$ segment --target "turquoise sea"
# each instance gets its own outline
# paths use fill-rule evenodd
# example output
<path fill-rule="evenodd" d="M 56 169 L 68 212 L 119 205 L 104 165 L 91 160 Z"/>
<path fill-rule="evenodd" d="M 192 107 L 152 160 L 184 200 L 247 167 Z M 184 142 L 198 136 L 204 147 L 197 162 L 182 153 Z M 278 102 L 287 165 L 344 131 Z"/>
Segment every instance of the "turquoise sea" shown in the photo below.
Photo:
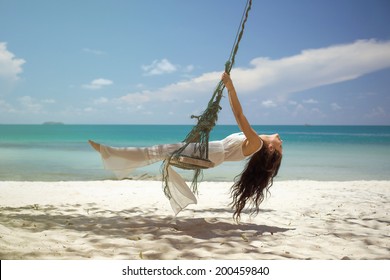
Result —
<path fill-rule="evenodd" d="M 111 172 L 104 170 L 100 157 L 88 144 L 86 140 L 90 139 L 112 146 L 146 146 L 165 143 L 175 143 L 183 140 L 192 127 L 191 125 L 0 125 L 0 181 L 55 181 L 96 180 L 115 179 Z M 390 180 L 390 126 L 255 126 L 256 131 L 260 134 L 279 133 L 283 140 L 284 153 L 282 166 L 277 180 L 324 180 L 328 181 L 367 180 Z M 242 169 L 244 162 L 225 163 L 218 167 L 204 171 L 204 180 L 215 181 L 231 181 Z M 130 178 L 158 178 L 161 164 L 157 163 L 140 169 L 129 175 Z M 239 132 L 236 125 L 217 125 L 211 133 L 211 140 L 221 139 L 233 132 Z M 187 178 L 191 178 L 192 173 L 188 171 L 179 171 Z"/>

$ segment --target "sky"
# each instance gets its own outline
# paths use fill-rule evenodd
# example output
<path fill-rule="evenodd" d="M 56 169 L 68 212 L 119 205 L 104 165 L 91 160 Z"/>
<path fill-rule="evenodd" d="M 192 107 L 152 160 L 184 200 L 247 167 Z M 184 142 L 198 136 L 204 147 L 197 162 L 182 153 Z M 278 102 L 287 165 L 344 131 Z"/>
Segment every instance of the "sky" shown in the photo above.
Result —
<path fill-rule="evenodd" d="M 0 0 L 0 124 L 37 124 L 49 121 L 56 121 L 71 124 L 193 124 L 192 114 L 199 115 L 204 111 L 223 73 L 225 63 L 229 57 L 247 0 L 57 0 Z M 390 0 L 254 0 L 231 75 L 245 114 L 251 125 L 390 125 Z M 218 120 L 218 124 L 235 124 L 225 91 Z"/>

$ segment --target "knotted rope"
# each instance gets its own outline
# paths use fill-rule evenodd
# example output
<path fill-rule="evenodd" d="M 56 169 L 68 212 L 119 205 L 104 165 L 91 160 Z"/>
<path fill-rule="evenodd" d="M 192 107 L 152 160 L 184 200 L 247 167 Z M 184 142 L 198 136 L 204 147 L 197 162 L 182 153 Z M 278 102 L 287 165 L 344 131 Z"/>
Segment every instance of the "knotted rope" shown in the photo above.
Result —
<path fill-rule="evenodd" d="M 164 161 L 162 170 L 164 185 L 164 193 L 169 199 L 171 196 L 168 187 L 168 167 L 171 165 L 184 169 L 194 170 L 194 174 L 191 187 L 193 192 L 197 194 L 197 189 L 198 179 L 203 169 L 210 167 L 213 164 L 208 160 L 208 155 L 209 134 L 216 124 L 218 117 L 218 112 L 222 109 L 219 104 L 221 100 L 223 91 L 225 87 L 223 82 L 221 79 L 216 87 L 205 111 L 201 115 L 197 116 L 192 115 L 191 118 L 197 119 L 197 123 L 188 134 L 183 142 L 185 143 L 182 147 L 174 152 L 168 159 Z M 238 51 L 239 45 L 243 35 L 251 6 L 252 4 L 252 0 L 247 0 L 247 1 L 235 39 L 228 61 L 225 64 L 225 72 L 229 74 L 235 62 L 235 57 Z M 181 154 L 187 148 L 190 143 L 194 143 L 194 148 L 190 157 L 206 164 L 201 165 L 185 162 L 180 162 L 179 158 L 189 157 Z"/>

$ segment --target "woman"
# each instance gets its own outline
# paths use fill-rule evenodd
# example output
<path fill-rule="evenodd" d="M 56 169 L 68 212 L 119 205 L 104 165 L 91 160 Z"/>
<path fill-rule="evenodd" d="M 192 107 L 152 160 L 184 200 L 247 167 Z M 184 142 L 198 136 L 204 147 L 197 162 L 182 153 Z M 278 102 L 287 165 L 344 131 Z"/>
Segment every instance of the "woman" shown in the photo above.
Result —
<path fill-rule="evenodd" d="M 249 123 L 244 114 L 231 78 L 228 74 L 224 73 L 221 78 L 228 91 L 230 105 L 238 125 L 242 133 L 235 133 L 222 140 L 209 142 L 209 158 L 216 166 L 226 161 L 237 161 L 247 159 L 246 165 L 241 174 L 237 176 L 231 189 L 232 201 L 231 206 L 235 210 L 233 217 L 238 221 L 245 206 L 251 207 L 251 213 L 255 214 L 259 213 L 259 205 L 264 200 L 265 194 L 273 184 L 273 179 L 277 174 L 282 160 L 282 141 L 278 134 L 270 135 L 258 135 Z M 90 140 L 91 146 L 101 154 L 105 167 L 115 172 L 118 178 L 124 178 L 132 169 L 167 159 L 174 152 L 181 147 L 184 143 L 158 145 L 150 147 L 139 147 L 117 148 L 99 144 Z M 185 182 L 172 168 L 168 166 L 169 179 L 168 186 L 170 194 L 170 203 L 176 215 L 189 204 L 196 204 L 197 200 Z M 191 152 L 193 146 L 189 145 L 185 151 Z"/>

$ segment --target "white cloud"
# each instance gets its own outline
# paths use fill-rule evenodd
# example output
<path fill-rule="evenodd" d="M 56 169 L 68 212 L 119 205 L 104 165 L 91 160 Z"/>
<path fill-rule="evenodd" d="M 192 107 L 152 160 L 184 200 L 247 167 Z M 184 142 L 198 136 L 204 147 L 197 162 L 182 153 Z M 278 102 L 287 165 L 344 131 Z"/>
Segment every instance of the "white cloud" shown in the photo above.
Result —
<path fill-rule="evenodd" d="M 192 72 L 193 71 L 195 67 L 192 65 L 188 65 L 184 67 L 183 71 L 186 73 Z"/>
<path fill-rule="evenodd" d="M 113 83 L 112 81 L 107 79 L 100 78 L 92 81 L 88 84 L 84 84 L 82 87 L 86 89 L 95 90 L 101 89 L 102 88 L 106 86 L 112 85 Z"/>
<path fill-rule="evenodd" d="M 334 102 L 335 103 L 331 103 L 331 107 L 333 111 L 337 111 L 342 109 L 342 107 L 336 103 Z"/>
<path fill-rule="evenodd" d="M 300 114 L 305 111 L 306 111 L 305 107 L 301 104 L 297 104 L 293 112 L 292 113 L 293 116 L 296 116 Z"/>
<path fill-rule="evenodd" d="M 121 101 L 125 102 L 129 104 L 142 104 L 150 101 L 151 99 L 151 98 L 148 91 L 146 91 L 142 93 L 138 93 L 128 94 L 119 98 L 119 101 Z"/>
<path fill-rule="evenodd" d="M 323 118 L 327 117 L 326 114 L 325 114 L 318 108 L 312 108 L 310 112 L 313 117 L 314 114 L 316 118 Z"/>
<path fill-rule="evenodd" d="M 12 113 L 17 111 L 13 108 L 14 107 L 5 101 L 0 99 L 0 113 L 3 112 L 8 113 Z"/>
<path fill-rule="evenodd" d="M 256 58 L 252 60 L 249 68 L 233 68 L 231 75 L 241 98 L 253 94 L 269 97 L 277 101 L 284 101 L 289 94 L 308 89 L 358 78 L 363 75 L 390 67 L 390 41 L 361 40 L 353 43 L 303 51 L 299 54 L 289 57 L 273 60 L 266 58 Z M 121 98 L 134 103 L 153 102 L 194 99 L 194 96 L 205 98 L 210 97 L 220 79 L 222 72 L 210 72 L 194 78 L 174 83 L 153 91 L 135 92 Z M 304 102 L 314 104 L 318 100 L 310 99 Z M 149 67 L 149 73 L 155 68 Z M 266 106 L 272 104 L 265 102 Z"/>
<path fill-rule="evenodd" d="M 42 101 L 42 102 L 48 104 L 53 104 L 57 102 L 53 99 L 45 99 L 43 100 Z"/>
<path fill-rule="evenodd" d="M 46 109 L 49 109 L 51 104 L 55 104 L 57 100 L 53 99 L 39 99 L 26 95 L 27 96 L 23 96 L 16 99 L 16 104 L 12 105 L 8 103 L 3 100 L 0 100 L 0 112 L 18 113 L 25 114 L 42 114 L 47 113 Z"/>
<path fill-rule="evenodd" d="M 289 99 L 288 104 L 294 106 L 298 104 L 298 102 L 291 100 L 290 101 Z"/>
<path fill-rule="evenodd" d="M 99 98 L 98 98 L 93 101 L 93 104 L 98 105 L 105 104 L 109 102 L 109 99 L 105 97 L 101 97 Z"/>
<path fill-rule="evenodd" d="M 159 89 L 153 91 L 145 90 L 137 92 L 133 92 L 119 98 L 122 101 L 132 104 L 139 104 L 149 102 L 163 102 L 182 101 L 182 102 L 190 100 L 196 102 L 194 98 L 211 98 L 211 95 L 220 77 L 220 73 L 212 72 L 214 73 L 207 73 L 195 78 L 188 80 L 182 81 L 172 84 L 166 86 Z M 207 97 L 206 94 L 210 94 Z"/>
<path fill-rule="evenodd" d="M 83 51 L 84 52 L 96 55 L 103 55 L 106 53 L 100 50 L 92 49 L 88 48 L 84 48 L 82 49 Z"/>
<path fill-rule="evenodd" d="M 241 92 L 251 92 L 255 91 L 265 94 L 273 94 L 277 95 L 279 99 L 285 99 L 288 94 L 317 87 L 354 79 L 366 74 L 386 68 L 390 67 L 390 41 L 381 42 L 373 40 L 360 40 L 350 44 L 338 45 L 318 49 L 304 50 L 299 54 L 289 57 L 272 60 L 268 58 L 256 58 L 252 60 L 250 68 L 240 68 L 232 70 L 232 76 L 239 87 Z"/>
<path fill-rule="evenodd" d="M 245 111 L 249 116 L 258 114 L 258 103 L 250 100 L 263 100 L 261 105 L 267 108 L 271 108 L 285 104 L 291 107 L 290 116 L 318 115 L 317 109 L 312 106 L 320 103 L 321 97 L 307 98 L 301 102 L 291 101 L 288 97 L 296 92 L 308 90 L 308 89 L 357 78 L 361 76 L 390 66 L 390 41 L 380 42 L 373 40 L 365 40 L 343 45 L 332 46 L 313 50 L 306 50 L 296 55 L 278 59 L 255 58 L 248 67 L 234 68 L 231 74 L 241 101 L 245 106 Z M 196 77 L 185 79 L 154 90 L 145 90 L 145 84 L 137 90 L 115 99 L 100 99 L 101 104 L 106 103 L 125 112 L 134 112 L 140 104 L 146 109 L 154 108 L 156 117 L 159 113 L 165 115 L 169 112 L 175 112 L 175 116 L 180 117 L 188 116 L 195 111 L 203 112 L 212 94 L 221 77 L 223 70 L 216 72 L 208 72 Z M 337 110 L 343 109 L 338 103 L 330 104 L 330 109 Z M 222 107 L 228 106 L 224 97 Z M 96 100 L 93 106 L 100 102 Z M 149 72 L 154 71 L 150 67 Z M 381 111 L 377 109 L 376 114 Z M 162 120 L 151 120 L 157 122 Z"/>
<path fill-rule="evenodd" d="M 367 114 L 366 115 L 367 118 L 385 118 L 387 117 L 387 113 L 385 109 L 382 107 L 380 106 L 376 106 L 378 107 L 372 108 L 371 112 L 370 112 Z"/>
<path fill-rule="evenodd" d="M 22 65 L 26 62 L 24 59 L 16 58 L 14 54 L 8 50 L 7 49 L 7 44 L 4 42 L 0 42 L 0 78 L 2 78 L 6 80 L 7 81 L 11 82 L 15 81 L 19 79 L 19 74 L 23 72 Z"/>
<path fill-rule="evenodd" d="M 96 111 L 93 109 L 95 108 L 90 107 L 86 107 L 85 109 L 84 107 L 84 112 L 88 113 Z"/>
<path fill-rule="evenodd" d="M 306 99 L 308 100 L 303 100 L 303 103 L 310 104 L 316 104 L 320 103 L 316 100 L 312 99 Z"/>
<path fill-rule="evenodd" d="M 24 97 L 20 97 L 18 100 L 22 107 L 25 112 L 34 113 L 41 113 L 43 108 L 43 106 L 40 101 L 39 101 L 35 99 L 30 96 L 22 96 Z"/>
<path fill-rule="evenodd" d="M 165 74 L 172 73 L 177 71 L 178 67 L 173 64 L 167 59 L 163 58 L 165 59 L 159 60 L 155 60 L 149 65 L 143 65 L 142 68 L 145 73 L 143 74 L 148 75 L 160 75 Z"/>
<path fill-rule="evenodd" d="M 272 108 L 277 106 L 275 102 L 271 100 L 267 100 L 262 102 L 262 106 L 268 108 Z"/>

